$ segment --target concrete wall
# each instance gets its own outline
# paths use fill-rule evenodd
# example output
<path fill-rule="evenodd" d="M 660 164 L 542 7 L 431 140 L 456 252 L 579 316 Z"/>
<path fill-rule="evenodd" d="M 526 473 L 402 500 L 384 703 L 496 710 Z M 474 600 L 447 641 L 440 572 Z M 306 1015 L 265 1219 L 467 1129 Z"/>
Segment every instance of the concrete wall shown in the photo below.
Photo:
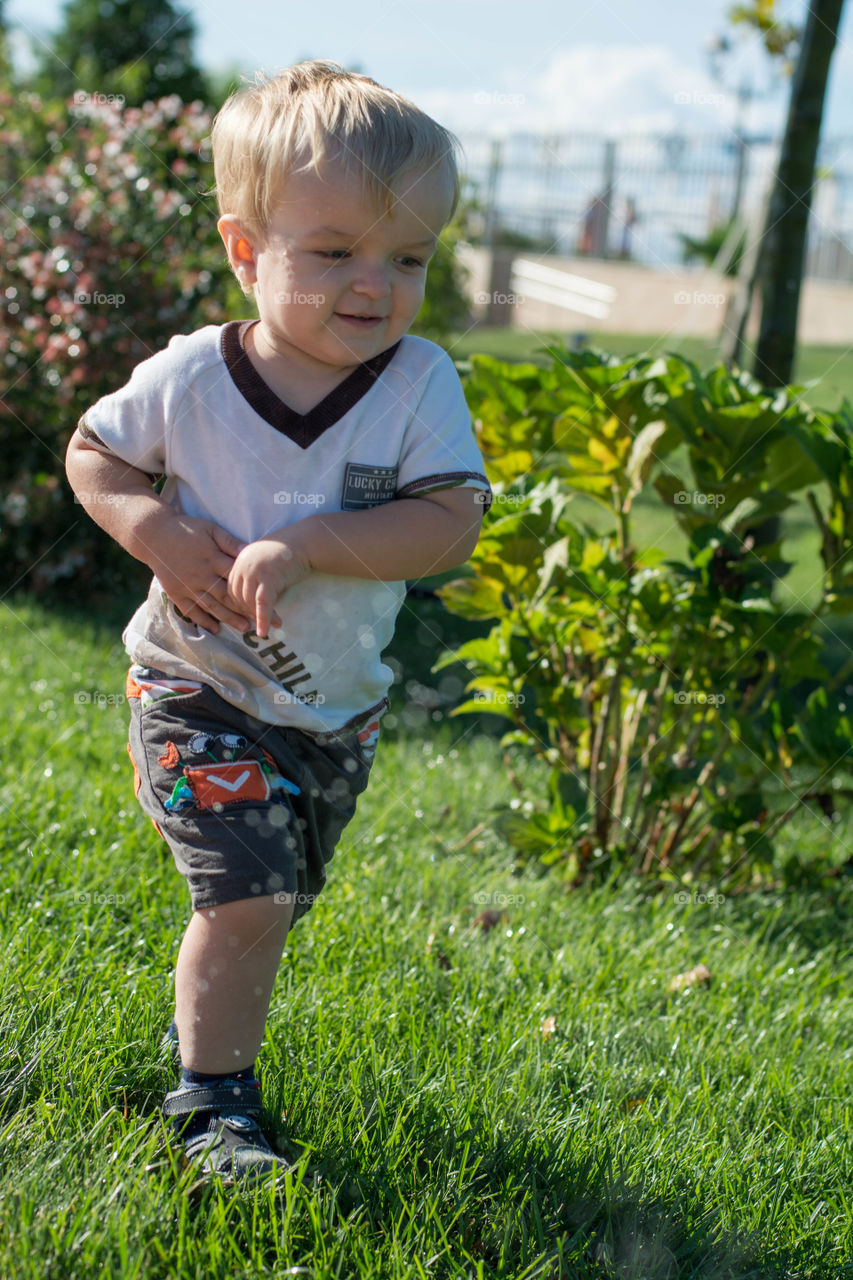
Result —
<path fill-rule="evenodd" d="M 614 261 L 537 255 L 515 250 L 492 251 L 466 246 L 459 249 L 459 257 L 471 273 L 468 285 L 474 318 L 490 324 L 507 324 L 514 328 L 563 332 L 601 332 L 717 336 L 723 325 L 727 301 L 736 281 L 706 270 L 654 271 L 636 264 Z M 517 257 L 612 287 L 616 294 L 605 318 L 594 317 L 529 297 L 512 287 L 512 262 Z M 803 285 L 800 303 L 799 341 L 810 344 L 853 344 L 853 289 L 851 285 L 808 280 Z M 747 337 L 757 336 L 758 308 L 756 301 L 751 317 Z"/>

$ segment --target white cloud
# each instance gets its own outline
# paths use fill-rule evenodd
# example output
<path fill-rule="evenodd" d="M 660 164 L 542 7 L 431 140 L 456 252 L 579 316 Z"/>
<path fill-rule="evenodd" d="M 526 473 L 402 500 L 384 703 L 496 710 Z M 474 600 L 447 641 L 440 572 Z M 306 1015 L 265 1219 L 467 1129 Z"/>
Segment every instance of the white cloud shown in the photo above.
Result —
<path fill-rule="evenodd" d="M 698 132 L 719 133 L 733 127 L 738 112 L 735 96 L 718 85 L 700 65 L 691 65 L 665 44 L 624 44 L 582 45 L 553 52 L 542 71 L 528 78 L 517 72 L 496 77 L 497 83 L 476 84 L 464 89 L 417 93 L 418 104 L 448 126 L 461 132 L 503 134 L 528 131 L 539 134 L 576 131 L 595 133 Z M 780 108 L 776 102 L 758 123 L 755 105 L 749 123 L 763 127 L 772 119 L 778 129 Z"/>

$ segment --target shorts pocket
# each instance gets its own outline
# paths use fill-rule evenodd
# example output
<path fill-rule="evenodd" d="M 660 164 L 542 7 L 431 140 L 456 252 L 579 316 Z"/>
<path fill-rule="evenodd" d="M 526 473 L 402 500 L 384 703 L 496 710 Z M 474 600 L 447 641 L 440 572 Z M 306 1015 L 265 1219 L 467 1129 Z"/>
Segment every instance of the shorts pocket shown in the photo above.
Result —
<path fill-rule="evenodd" d="M 262 803 L 270 800 L 271 790 L 269 775 L 263 771 L 260 761 L 247 759 L 230 762 L 197 766 L 184 766 L 183 775 L 195 801 L 196 810 L 221 812 L 224 808 L 243 803 Z"/>

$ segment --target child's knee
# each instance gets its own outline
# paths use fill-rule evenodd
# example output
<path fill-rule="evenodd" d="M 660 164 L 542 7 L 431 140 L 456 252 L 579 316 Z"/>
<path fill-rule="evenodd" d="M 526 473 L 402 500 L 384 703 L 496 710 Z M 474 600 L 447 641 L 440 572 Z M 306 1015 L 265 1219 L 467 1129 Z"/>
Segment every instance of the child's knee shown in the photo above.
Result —
<path fill-rule="evenodd" d="M 204 908 L 196 913 L 204 921 L 206 930 L 216 934 L 226 943 L 236 946 L 244 942 L 266 941 L 271 943 L 281 935 L 282 941 L 291 926 L 293 911 L 293 895 L 284 893 L 239 899 L 213 908 Z"/>

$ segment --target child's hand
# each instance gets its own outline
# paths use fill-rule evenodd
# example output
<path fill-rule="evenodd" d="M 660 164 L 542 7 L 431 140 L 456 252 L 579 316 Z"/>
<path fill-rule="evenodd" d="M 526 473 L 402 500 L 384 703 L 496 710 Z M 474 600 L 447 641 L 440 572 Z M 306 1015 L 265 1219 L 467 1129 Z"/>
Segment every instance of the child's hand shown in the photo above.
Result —
<path fill-rule="evenodd" d="M 169 599 L 185 617 L 214 634 L 218 633 L 220 621 L 242 632 L 249 630 L 253 614 L 252 610 L 246 616 L 234 611 L 229 596 L 227 579 L 235 560 L 246 545 L 215 523 L 201 518 L 179 515 L 158 525 L 153 545 L 147 560 Z"/>
<path fill-rule="evenodd" d="M 280 625 L 272 607 L 281 594 L 307 576 L 312 570 L 306 546 L 294 526 L 247 545 L 237 556 L 228 576 L 229 597 L 236 606 L 255 618 L 255 631 L 260 638 L 267 638 L 270 622 Z"/>

